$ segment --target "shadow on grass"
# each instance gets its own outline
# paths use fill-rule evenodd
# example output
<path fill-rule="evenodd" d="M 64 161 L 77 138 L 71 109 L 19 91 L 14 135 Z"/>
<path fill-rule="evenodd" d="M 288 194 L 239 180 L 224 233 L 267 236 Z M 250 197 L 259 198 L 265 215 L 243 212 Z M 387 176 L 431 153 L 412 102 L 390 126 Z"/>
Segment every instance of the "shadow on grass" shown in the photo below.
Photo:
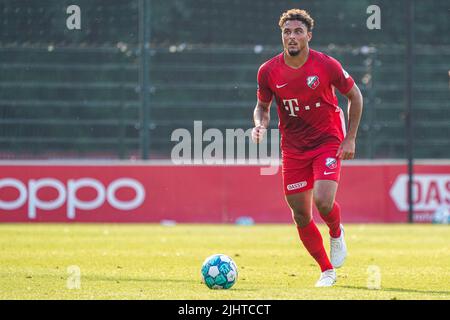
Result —
<path fill-rule="evenodd" d="M 98 281 L 123 282 L 140 282 L 157 283 L 161 282 L 162 283 L 176 283 L 197 284 L 201 286 L 205 286 L 200 280 L 185 279 L 163 278 L 164 277 L 158 278 L 149 278 L 141 277 L 143 278 L 131 277 L 112 277 L 114 276 L 108 277 L 88 276 L 84 276 L 81 280 Z M 244 289 L 237 287 L 232 287 L 232 291 L 246 292 L 247 291 L 256 291 L 256 289 Z M 220 292 L 220 290 L 211 290 L 214 291 Z"/>
<path fill-rule="evenodd" d="M 397 288 L 390 288 L 380 287 L 382 288 L 377 290 L 375 289 L 368 289 L 367 287 L 359 286 L 335 286 L 341 288 L 354 289 L 370 291 L 385 291 L 389 292 L 410 293 L 414 293 L 435 294 L 439 294 L 450 295 L 450 291 L 435 291 L 417 290 L 413 289 Z"/>
<path fill-rule="evenodd" d="M 168 278 L 162 277 L 158 278 L 150 277 L 135 277 L 113 276 L 95 275 L 89 274 L 91 275 L 81 275 L 81 281 L 91 281 L 93 282 L 98 281 L 116 283 L 134 282 L 151 283 L 166 283 L 197 285 L 206 287 L 200 280 L 194 279 L 186 279 Z M 35 274 L 32 276 L 27 276 L 27 274 L 22 274 L 19 278 L 23 277 L 30 281 L 37 281 L 45 279 L 57 279 L 61 281 L 67 281 L 67 276 L 58 274 L 59 275 L 47 273 L 45 274 Z M 234 291 L 244 292 L 249 291 L 258 291 L 255 289 L 244 289 L 235 286 L 231 289 Z M 0 273 L 0 277 L 4 275 L 5 277 L 10 275 L 6 273 Z M 218 293 L 222 290 L 217 290 Z"/>
<path fill-rule="evenodd" d="M 201 282 L 195 280 L 189 279 L 184 279 L 164 278 L 165 277 L 157 278 L 151 278 L 141 277 L 143 278 L 135 277 L 129 277 L 109 276 L 111 277 L 105 276 L 82 276 L 82 280 L 96 281 L 127 282 L 153 282 L 176 283 L 199 283 Z"/>

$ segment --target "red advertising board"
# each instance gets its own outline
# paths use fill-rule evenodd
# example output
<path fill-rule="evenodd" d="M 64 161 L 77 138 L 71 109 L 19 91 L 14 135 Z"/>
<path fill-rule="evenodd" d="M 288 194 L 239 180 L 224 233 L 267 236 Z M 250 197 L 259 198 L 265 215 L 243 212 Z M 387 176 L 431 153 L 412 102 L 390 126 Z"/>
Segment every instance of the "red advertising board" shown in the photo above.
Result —
<path fill-rule="evenodd" d="M 232 223 L 240 217 L 252 217 L 256 223 L 268 223 L 291 222 L 291 215 L 283 195 L 280 169 L 275 175 L 261 175 L 261 167 L 254 165 L 213 166 L 207 165 L 184 166 L 156 163 L 88 163 L 0 162 L 0 222 L 159 222 L 163 220 L 173 220 L 177 222 Z M 337 200 L 341 205 L 344 222 L 378 223 L 407 221 L 407 179 L 405 163 L 390 162 L 349 161 L 343 165 Z M 423 162 L 415 166 L 415 173 L 413 198 L 416 210 L 416 221 L 430 221 L 431 214 L 440 206 L 450 206 L 450 162 Z M 315 211 L 316 220 L 321 220 Z"/>

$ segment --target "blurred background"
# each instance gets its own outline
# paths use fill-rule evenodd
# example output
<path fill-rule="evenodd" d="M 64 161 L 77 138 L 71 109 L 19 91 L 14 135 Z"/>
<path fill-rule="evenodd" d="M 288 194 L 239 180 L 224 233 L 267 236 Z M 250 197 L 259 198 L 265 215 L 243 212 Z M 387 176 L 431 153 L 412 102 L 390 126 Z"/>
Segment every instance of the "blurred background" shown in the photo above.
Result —
<path fill-rule="evenodd" d="M 194 120 L 203 120 L 203 128 L 241 128 L 245 130 L 253 126 L 252 115 L 256 99 L 256 75 L 259 65 L 282 50 L 278 20 L 282 12 L 295 6 L 310 12 L 316 23 L 310 47 L 336 57 L 354 78 L 364 96 L 365 107 L 357 141 L 357 159 L 403 159 L 407 157 L 406 54 L 408 1 L 330 0 L 300 1 L 274 0 L 176 0 L 166 1 L 72 0 L 0 0 L 0 159 L 169 159 L 174 144 L 169 137 L 176 128 L 192 129 Z M 449 2 L 445 0 L 415 1 L 412 50 L 413 54 L 412 117 L 413 156 L 417 158 L 436 159 L 450 158 L 450 71 Z M 369 30 L 366 25 L 369 15 L 365 10 L 374 3 L 381 8 L 381 29 Z M 66 23 L 71 14 L 65 11 L 73 3 L 81 9 L 81 29 L 68 30 Z M 277 127 L 276 109 L 273 104 L 271 127 Z M 340 98 L 340 105 L 346 112 L 346 102 Z"/>

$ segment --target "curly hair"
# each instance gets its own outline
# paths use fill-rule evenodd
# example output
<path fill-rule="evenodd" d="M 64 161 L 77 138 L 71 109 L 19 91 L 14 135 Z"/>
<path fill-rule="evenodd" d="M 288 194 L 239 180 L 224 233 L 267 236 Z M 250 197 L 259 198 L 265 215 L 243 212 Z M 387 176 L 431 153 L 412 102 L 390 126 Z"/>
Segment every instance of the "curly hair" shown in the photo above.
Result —
<path fill-rule="evenodd" d="M 289 20 L 297 20 L 302 22 L 306 25 L 308 32 L 311 32 L 314 26 L 314 21 L 311 17 L 307 11 L 299 9 L 291 9 L 286 11 L 280 16 L 279 25 L 281 29 L 282 29 L 285 22 Z"/>

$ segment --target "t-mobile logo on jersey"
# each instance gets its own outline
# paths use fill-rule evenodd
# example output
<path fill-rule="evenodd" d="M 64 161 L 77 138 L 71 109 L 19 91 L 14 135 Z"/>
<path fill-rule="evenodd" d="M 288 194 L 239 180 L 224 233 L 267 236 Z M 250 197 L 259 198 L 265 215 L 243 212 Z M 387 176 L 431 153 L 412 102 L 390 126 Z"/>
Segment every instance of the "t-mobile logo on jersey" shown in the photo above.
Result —
<path fill-rule="evenodd" d="M 288 115 L 294 117 L 298 117 L 296 113 L 294 113 L 300 111 L 300 109 L 307 111 L 308 111 L 312 108 L 308 105 L 304 106 L 300 106 L 297 99 L 283 99 L 283 104 L 285 108 L 289 113 Z M 316 108 L 320 107 L 320 102 L 315 103 L 315 105 Z"/>

